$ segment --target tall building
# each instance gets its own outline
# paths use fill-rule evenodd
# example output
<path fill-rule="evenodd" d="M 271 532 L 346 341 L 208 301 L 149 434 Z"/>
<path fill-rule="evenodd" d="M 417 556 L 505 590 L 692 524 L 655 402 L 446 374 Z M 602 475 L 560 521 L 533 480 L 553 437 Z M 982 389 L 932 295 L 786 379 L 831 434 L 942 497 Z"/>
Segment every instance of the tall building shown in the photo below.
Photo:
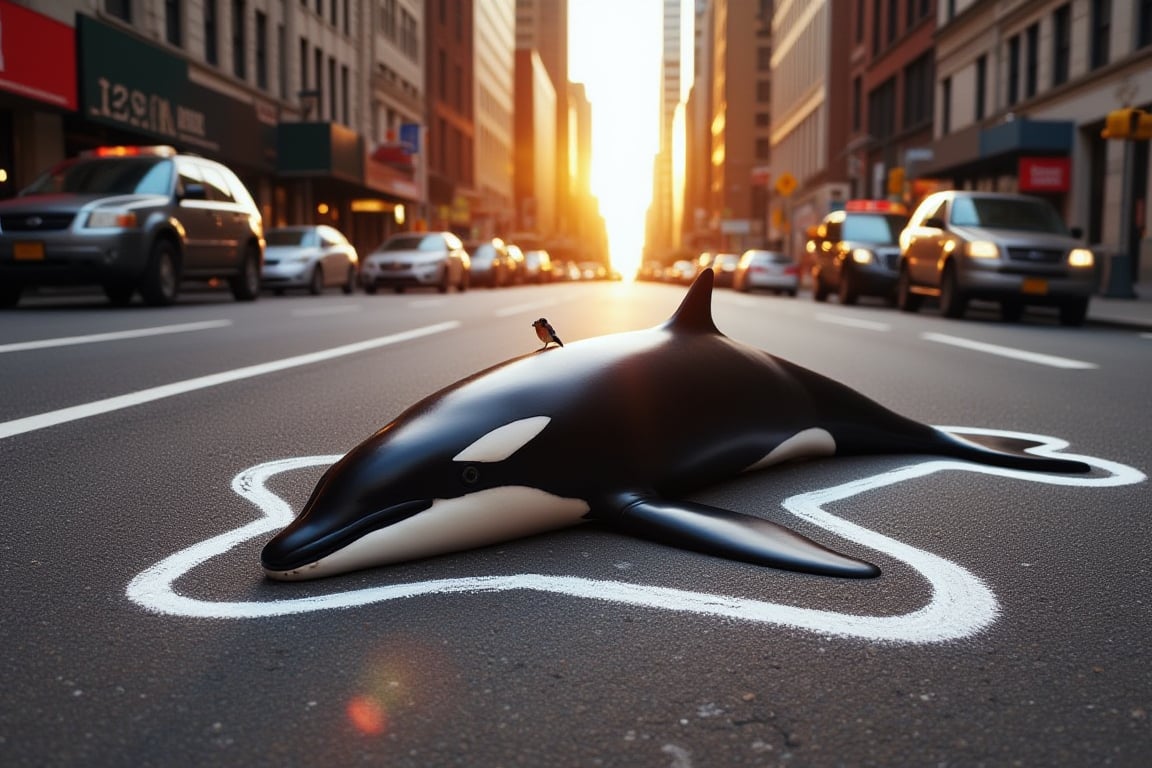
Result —
<path fill-rule="evenodd" d="M 515 38 L 515 0 L 474 0 L 475 43 L 473 47 L 475 62 L 474 92 L 475 160 L 474 186 L 476 197 L 472 212 L 473 236 L 485 238 L 510 232 L 515 224 L 514 172 Z"/>
<path fill-rule="evenodd" d="M 536 50 L 532 48 L 517 48 L 515 54 L 515 119 L 514 188 L 517 207 L 517 242 L 523 247 L 534 241 L 538 247 L 557 234 L 556 202 L 557 170 L 560 166 L 556 141 L 558 133 L 556 127 L 556 89 Z"/>
<path fill-rule="evenodd" d="M 472 210 L 475 199 L 474 133 L 473 4 L 466 1 L 454 3 L 426 3 L 425 30 L 426 49 L 425 57 L 428 142 L 427 191 L 430 228 L 450 229 L 466 237 L 471 236 Z"/>
<path fill-rule="evenodd" d="M 684 201 L 684 179 L 686 136 L 685 105 L 692 85 L 694 8 L 691 0 L 663 0 L 661 60 L 661 80 L 659 106 L 659 142 L 653 168 L 653 195 L 647 223 L 647 247 L 655 256 L 665 258 L 681 248 Z"/>
<path fill-rule="evenodd" d="M 556 233 L 570 235 L 573 214 L 569 197 L 569 130 L 570 118 L 568 100 L 568 0 L 516 0 L 516 49 L 536 50 L 541 65 L 551 81 L 555 95 L 555 109 L 554 122 L 556 134 L 554 140 L 556 156 L 553 227 Z"/>

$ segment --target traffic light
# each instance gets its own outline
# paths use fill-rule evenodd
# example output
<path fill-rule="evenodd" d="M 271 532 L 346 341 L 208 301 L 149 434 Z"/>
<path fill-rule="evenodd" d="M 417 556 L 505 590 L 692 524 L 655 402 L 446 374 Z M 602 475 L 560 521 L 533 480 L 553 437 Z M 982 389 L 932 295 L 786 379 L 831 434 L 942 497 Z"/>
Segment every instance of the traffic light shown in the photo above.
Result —
<path fill-rule="evenodd" d="M 1105 118 L 1105 126 L 1101 133 L 1102 137 L 1106 139 L 1121 139 L 1144 140 L 1152 139 L 1152 115 L 1140 109 L 1126 107 L 1108 113 Z"/>
<path fill-rule="evenodd" d="M 891 195 L 902 195 L 904 190 L 905 174 L 905 169 L 902 167 L 894 167 L 888 170 L 887 183 L 887 192 Z"/>

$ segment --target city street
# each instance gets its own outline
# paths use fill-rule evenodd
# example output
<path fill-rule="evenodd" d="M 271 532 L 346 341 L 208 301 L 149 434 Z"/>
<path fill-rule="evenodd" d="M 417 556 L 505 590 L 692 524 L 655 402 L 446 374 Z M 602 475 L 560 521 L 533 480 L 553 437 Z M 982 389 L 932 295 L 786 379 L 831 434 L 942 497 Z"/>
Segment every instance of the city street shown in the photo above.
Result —
<path fill-rule="evenodd" d="M 171 308 L 111 308 L 100 293 L 35 296 L 0 314 L 0 486 L 3 643 L 0 647 L 0 766 L 261 766 L 838 766 L 1143 766 L 1152 750 L 1152 666 L 1148 658 L 1152 573 L 1148 542 L 1152 336 L 1147 330 L 1091 322 L 1071 329 L 1038 312 L 1013 325 L 975 307 L 963 321 L 946 320 L 931 306 L 912 316 L 865 299 L 858 307 L 716 289 L 712 314 L 722 333 L 833 378 L 911 418 L 1078 459 L 1094 467 L 1089 475 L 1035 474 L 921 456 L 831 457 L 775 466 L 710 488 L 693 499 L 775 521 L 881 568 L 878 579 L 839 579 L 758 567 L 659 545 L 590 524 L 472 551 L 307 582 L 271 582 L 260 569 L 260 549 L 304 504 L 323 468 L 426 395 L 496 363 L 540 349 L 531 321 L 545 316 L 565 343 L 660 324 L 677 308 L 686 288 L 667 284 L 591 282 L 466 291 L 265 297 L 236 303 L 228 292 L 187 292 Z M 686 411 L 731 408 L 721 377 L 682 408 Z"/>

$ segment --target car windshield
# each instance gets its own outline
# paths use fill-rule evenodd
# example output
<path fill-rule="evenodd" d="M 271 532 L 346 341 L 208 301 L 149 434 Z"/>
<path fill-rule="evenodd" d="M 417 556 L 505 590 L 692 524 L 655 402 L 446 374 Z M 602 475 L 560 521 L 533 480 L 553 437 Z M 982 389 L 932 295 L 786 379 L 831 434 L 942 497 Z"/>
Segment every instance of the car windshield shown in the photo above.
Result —
<path fill-rule="evenodd" d="M 171 192 L 173 165 L 170 160 L 154 158 L 105 158 L 67 161 L 56 166 L 33 182 L 22 194 L 155 194 L 166 195 Z"/>
<path fill-rule="evenodd" d="M 951 224 L 959 226 L 975 226 L 997 229 L 1047 233 L 1066 235 L 1068 231 L 1055 209 L 1048 202 L 1038 199 L 1014 198 L 958 197 L 952 203 Z"/>
<path fill-rule="evenodd" d="M 894 244 L 898 242 L 899 235 L 906 223 L 906 219 L 902 216 L 886 214 L 850 214 L 844 220 L 842 234 L 843 240 L 857 241 L 880 244 Z"/>
<path fill-rule="evenodd" d="M 428 251 L 440 250 L 444 247 L 443 242 L 439 237 L 432 235 L 404 235 L 391 238 L 382 245 L 380 250 L 389 251 L 423 250 Z"/>
<path fill-rule="evenodd" d="M 313 244 L 310 230 L 298 230 L 294 229 L 274 230 L 276 229 L 267 231 L 265 236 L 267 246 L 301 246 Z"/>

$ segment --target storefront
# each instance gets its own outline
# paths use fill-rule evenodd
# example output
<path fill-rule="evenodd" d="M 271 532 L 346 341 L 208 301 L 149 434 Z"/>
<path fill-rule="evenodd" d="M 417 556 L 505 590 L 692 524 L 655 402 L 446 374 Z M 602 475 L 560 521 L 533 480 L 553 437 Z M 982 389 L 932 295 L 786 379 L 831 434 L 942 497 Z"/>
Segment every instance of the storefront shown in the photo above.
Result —
<path fill-rule="evenodd" d="M 46 168 L 64 158 L 63 116 L 77 109 L 76 48 L 72 27 L 5 0 L 0 0 L 0 199 L 13 196 Z"/>

